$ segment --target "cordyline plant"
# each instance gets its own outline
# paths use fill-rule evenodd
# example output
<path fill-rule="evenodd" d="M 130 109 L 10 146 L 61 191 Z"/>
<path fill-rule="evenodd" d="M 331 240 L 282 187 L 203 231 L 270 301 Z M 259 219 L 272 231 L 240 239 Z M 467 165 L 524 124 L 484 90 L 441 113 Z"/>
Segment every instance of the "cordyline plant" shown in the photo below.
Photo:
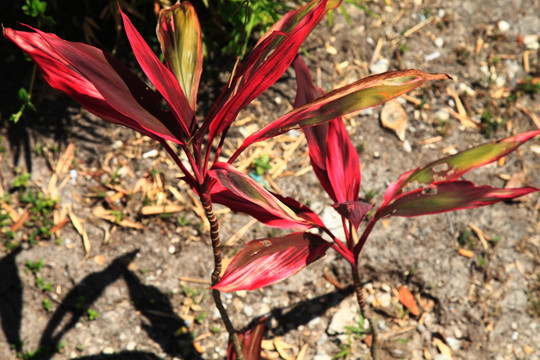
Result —
<path fill-rule="evenodd" d="M 376 106 L 418 87 L 427 81 L 450 78 L 444 74 L 428 74 L 418 70 L 404 70 L 370 76 L 327 94 L 314 87 L 306 67 L 298 59 L 295 63 L 298 87 L 294 109 L 247 138 L 226 163 L 218 161 L 229 128 L 242 109 L 274 83 L 295 60 L 301 43 L 327 12 L 340 4 L 340 0 L 315 0 L 287 14 L 266 32 L 231 77 L 207 115 L 200 121 L 196 116 L 197 95 L 203 60 L 201 28 L 193 6 L 187 0 L 159 12 L 157 34 L 166 63 L 162 64 L 124 13 L 120 11 L 127 36 L 138 63 L 157 91 L 150 88 L 125 66 L 109 54 L 90 45 L 62 40 L 55 35 L 35 29 L 31 31 L 4 30 L 4 35 L 32 57 L 47 82 L 54 88 L 67 94 L 92 113 L 108 121 L 129 127 L 159 141 L 184 174 L 183 179 L 199 197 L 209 222 L 214 259 L 214 270 L 211 277 L 213 298 L 230 335 L 232 346 L 228 358 L 258 358 L 263 325 L 238 337 L 221 301 L 219 292 L 258 288 L 272 284 L 293 274 L 323 255 L 330 246 L 351 263 L 358 300 L 361 296 L 357 268 L 360 251 L 375 222 L 383 216 L 414 216 L 483 205 L 523 195 L 536 189 L 495 189 L 455 180 L 464 172 L 492 161 L 510 152 L 536 133 L 529 133 L 471 150 L 439 162 L 447 165 L 447 170 L 434 172 L 435 163 L 406 174 L 390 187 L 381 206 L 360 238 L 357 229 L 370 206 L 358 201 L 360 178 L 358 156 L 351 144 L 340 116 Z M 295 200 L 270 193 L 248 176 L 230 165 L 249 145 L 281 134 L 293 128 L 302 128 L 307 136 L 312 164 L 323 187 L 335 203 L 334 207 L 342 215 L 347 237 L 345 242 L 340 241 L 324 225 L 315 212 Z M 289 235 L 250 242 L 233 260 L 221 279 L 221 249 L 218 223 L 213 211 L 213 202 L 250 214 L 263 223 L 272 226 L 299 230 Z M 431 184 L 416 191 L 403 193 L 403 187 L 414 181 Z M 171 143 L 176 144 L 186 156 L 189 166 L 184 165 Z M 328 235 L 332 243 L 313 233 L 309 229 L 318 229 Z"/>

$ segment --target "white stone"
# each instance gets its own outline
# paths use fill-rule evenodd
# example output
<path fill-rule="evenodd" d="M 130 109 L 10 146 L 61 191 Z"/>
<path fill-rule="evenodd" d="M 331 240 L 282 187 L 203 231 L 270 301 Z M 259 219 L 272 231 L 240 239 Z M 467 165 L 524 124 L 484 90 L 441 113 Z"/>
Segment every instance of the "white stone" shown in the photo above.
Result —
<path fill-rule="evenodd" d="M 436 51 L 430 54 L 427 54 L 424 59 L 425 59 L 426 62 L 432 61 L 440 57 L 441 53 L 438 51 Z"/>
<path fill-rule="evenodd" d="M 503 20 L 502 20 L 498 22 L 498 27 L 499 31 L 503 32 L 507 32 L 510 28 L 510 24 L 507 22 Z"/>
<path fill-rule="evenodd" d="M 370 69 L 371 73 L 377 74 L 378 73 L 382 73 L 388 71 L 389 65 L 389 60 L 385 58 L 382 58 L 378 60 L 373 64 L 371 65 L 369 69 Z"/>
<path fill-rule="evenodd" d="M 148 158 L 152 158 L 157 156 L 158 155 L 158 151 L 156 149 L 152 149 L 152 150 L 146 152 L 141 156 L 145 159 Z"/>
<path fill-rule="evenodd" d="M 403 144 L 403 148 L 406 153 L 410 153 L 412 152 L 412 148 L 408 140 L 404 140 Z"/>
<path fill-rule="evenodd" d="M 440 108 L 435 114 L 435 119 L 439 120 L 440 121 L 445 121 L 449 120 L 450 116 L 449 110 L 446 108 Z"/>
<path fill-rule="evenodd" d="M 461 342 L 457 339 L 452 337 L 446 337 L 446 342 L 450 348 L 454 351 L 456 351 L 460 350 L 461 346 Z"/>
<path fill-rule="evenodd" d="M 386 308 L 390 307 L 391 301 L 391 297 L 390 293 L 382 293 L 384 294 L 380 295 L 378 299 L 382 307 Z"/>
<path fill-rule="evenodd" d="M 471 87 L 464 83 L 459 83 L 458 88 L 458 92 L 461 94 L 465 94 L 471 96 L 475 96 L 475 92 Z"/>
<path fill-rule="evenodd" d="M 528 49 L 530 49 L 535 50 L 539 48 L 538 35 L 525 35 L 523 38 L 523 42 Z"/>
<path fill-rule="evenodd" d="M 346 326 L 354 326 L 358 320 L 358 316 L 357 312 L 350 308 L 345 307 L 341 307 L 338 311 L 333 317 L 327 330 L 328 335 L 346 334 Z"/>
<path fill-rule="evenodd" d="M 254 311 L 252 307 L 248 305 L 244 305 L 243 310 L 243 311 L 246 316 L 251 317 L 253 315 Z"/>
<path fill-rule="evenodd" d="M 441 37 L 437 37 L 434 42 L 435 42 L 435 44 L 438 48 L 442 48 L 444 45 L 444 39 Z"/>

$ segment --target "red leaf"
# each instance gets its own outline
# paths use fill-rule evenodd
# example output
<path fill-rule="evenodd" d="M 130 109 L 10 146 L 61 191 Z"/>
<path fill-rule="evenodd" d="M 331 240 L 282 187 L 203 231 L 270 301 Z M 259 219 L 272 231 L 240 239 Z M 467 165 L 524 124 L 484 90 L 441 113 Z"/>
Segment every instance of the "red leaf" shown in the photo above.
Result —
<path fill-rule="evenodd" d="M 376 219 L 387 215 L 408 217 L 440 213 L 455 210 L 479 207 L 522 196 L 539 190 L 533 187 L 526 187 L 514 189 L 510 189 L 494 188 L 486 185 L 477 187 L 472 182 L 466 181 L 449 181 L 445 182 L 435 183 L 431 186 L 427 188 L 421 188 L 401 195 L 397 197 L 389 204 L 380 208 L 375 215 Z"/>
<path fill-rule="evenodd" d="M 281 237 L 260 239 L 249 242 L 246 247 L 236 254 L 219 282 L 212 287 L 224 292 L 243 290 L 252 290 L 271 285 L 291 276 L 324 255 L 326 251 L 331 245 L 316 234 L 304 232 L 298 232 Z"/>
<path fill-rule="evenodd" d="M 339 6 L 340 1 L 313 0 L 297 10 L 289 12 L 271 28 L 267 32 L 237 70 L 226 88 L 224 88 L 215 105 L 205 120 L 203 127 L 210 126 L 210 140 L 224 130 L 236 119 L 238 112 L 279 79 L 295 58 L 302 42 L 311 31 L 320 21 L 329 9 Z"/>
<path fill-rule="evenodd" d="M 364 202 L 360 201 L 348 201 L 350 202 L 338 203 L 334 204 L 333 206 L 340 215 L 349 220 L 357 230 L 360 224 L 365 216 L 374 206 Z"/>
<path fill-rule="evenodd" d="M 266 329 L 266 317 L 259 318 L 254 326 L 244 332 L 238 333 L 239 340 L 243 346 L 244 360 L 259 360 L 261 357 L 261 347 L 264 333 Z M 234 351 L 233 344 L 229 338 L 229 344 L 227 354 L 227 360 L 236 360 L 237 356 Z"/>
<path fill-rule="evenodd" d="M 213 177 L 216 181 L 211 190 L 212 201 L 225 205 L 234 211 L 243 212 L 270 226 L 287 228 L 306 229 L 313 227 L 315 225 L 322 225 L 321 219 L 307 207 L 299 203 L 292 199 L 275 195 L 266 190 L 255 181 L 243 173 L 233 168 L 230 164 L 224 163 L 216 163 L 209 172 L 209 175 Z"/>
<path fill-rule="evenodd" d="M 340 116 L 328 123 L 302 128 L 308 142 L 310 159 L 315 172 L 322 186 L 334 202 L 354 201 L 358 200 L 361 179 L 359 159 L 356 149 L 352 144 Z M 299 107 L 325 94 L 323 90 L 314 85 L 308 68 L 299 57 L 294 61 L 294 66 L 297 76 L 297 94 L 295 99 L 294 108 Z"/>
<path fill-rule="evenodd" d="M 65 41 L 53 34 L 46 33 L 35 29 L 35 33 L 14 30 L 6 27 L 3 34 L 28 54 L 37 64 L 46 81 L 54 88 L 65 93 L 94 114 L 108 121 L 126 126 L 145 134 L 155 139 L 165 139 L 181 144 L 180 130 L 175 120 L 169 112 L 159 110 L 160 97 L 123 65 L 110 55 L 94 47 L 85 44 Z"/>
<path fill-rule="evenodd" d="M 184 133 L 189 136 L 194 122 L 196 121 L 195 116 L 181 87 L 173 73 L 165 66 L 160 61 L 150 48 L 125 14 L 120 10 L 127 36 L 136 58 L 141 67 L 148 78 L 165 99 L 170 106 Z"/>

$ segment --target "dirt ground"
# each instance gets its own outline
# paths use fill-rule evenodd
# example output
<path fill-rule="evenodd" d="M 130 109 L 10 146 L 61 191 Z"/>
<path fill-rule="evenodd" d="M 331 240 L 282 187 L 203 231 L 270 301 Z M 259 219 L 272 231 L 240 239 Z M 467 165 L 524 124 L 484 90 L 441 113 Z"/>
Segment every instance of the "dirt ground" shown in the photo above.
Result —
<path fill-rule="evenodd" d="M 36 100 L 38 111 L 24 127 L 9 124 L 10 105 L 2 101 L 0 169 L 0 294 L 0 359 L 224 359 L 227 336 L 207 287 L 212 267 L 211 250 L 200 207 L 178 178 L 179 172 L 157 144 L 127 129 L 105 123 L 38 81 Z M 362 196 L 380 204 L 386 186 L 407 170 L 462 149 L 540 127 L 540 89 L 533 84 L 540 74 L 538 39 L 540 32 L 540 0 L 427 1 L 423 0 L 366 1 L 374 16 L 345 3 L 352 25 L 339 13 L 334 14 L 332 27 L 324 20 L 303 45 L 303 56 L 318 84 L 327 91 L 374 72 L 410 68 L 451 74 L 453 81 L 431 83 L 397 102 L 406 112 L 406 131 L 402 139 L 381 125 L 381 107 L 345 119 L 354 144 L 361 148 Z M 392 218 L 377 225 L 362 254 L 361 275 L 369 310 L 380 333 L 382 359 L 540 359 L 540 195 L 536 193 L 511 203 L 420 218 Z M 268 316 L 264 343 L 264 359 L 369 359 L 365 330 L 358 323 L 350 269 L 344 260 L 329 250 L 327 256 L 288 280 L 258 291 L 222 295 L 237 328 L 244 328 L 257 316 Z M 328 224 L 335 220 L 329 203 L 308 166 L 307 146 L 297 130 L 251 149 L 237 163 L 247 171 L 255 158 L 269 153 L 272 167 L 263 179 L 277 191 L 309 204 Z M 501 187 L 509 182 L 540 187 L 540 138 L 536 138 L 502 161 L 468 173 L 465 179 Z M 295 91 L 294 72 L 288 71 L 283 78 L 242 112 L 232 131 L 234 142 L 291 109 Z M 217 208 L 227 258 L 248 241 L 278 233 L 241 215 Z M 421 310 L 417 317 L 400 304 L 397 293 L 403 285 L 413 294 Z M 160 206 L 171 206 L 163 214 Z M 20 175 L 30 171 L 29 180 Z M 13 251 L 12 243 L 22 244 Z"/>

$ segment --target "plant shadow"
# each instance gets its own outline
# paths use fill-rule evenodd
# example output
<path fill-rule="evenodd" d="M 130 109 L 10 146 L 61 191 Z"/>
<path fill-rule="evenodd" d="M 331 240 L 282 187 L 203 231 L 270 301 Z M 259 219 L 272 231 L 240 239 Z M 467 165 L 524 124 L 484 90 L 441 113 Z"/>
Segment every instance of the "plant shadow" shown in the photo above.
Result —
<path fill-rule="evenodd" d="M 90 308 L 98 299 L 106 288 L 119 279 L 123 279 L 127 284 L 131 301 L 134 307 L 145 319 L 142 325 L 149 337 L 158 343 L 164 352 L 173 357 L 188 359 L 202 359 L 193 345 L 193 339 L 188 331 L 179 331 L 188 328 L 186 322 L 175 314 L 168 296 L 153 286 L 144 285 L 135 273 L 128 270 L 128 266 L 134 259 L 139 250 L 135 250 L 118 257 L 111 262 L 105 269 L 88 275 L 71 289 L 59 305 L 49 320 L 41 335 L 38 348 L 32 355 L 32 359 L 41 360 L 47 360 L 52 358 L 60 347 L 62 338 L 80 321 L 87 315 Z M 20 339 L 23 308 L 22 294 L 23 288 L 15 260 L 22 248 L 18 248 L 0 259 L 0 313 L 2 329 L 10 346 L 17 351 L 22 351 L 22 343 Z M 78 358 L 87 360 L 108 359 L 159 359 L 154 353 L 139 351 L 122 351 L 115 354 L 101 354 L 85 356 Z"/>

